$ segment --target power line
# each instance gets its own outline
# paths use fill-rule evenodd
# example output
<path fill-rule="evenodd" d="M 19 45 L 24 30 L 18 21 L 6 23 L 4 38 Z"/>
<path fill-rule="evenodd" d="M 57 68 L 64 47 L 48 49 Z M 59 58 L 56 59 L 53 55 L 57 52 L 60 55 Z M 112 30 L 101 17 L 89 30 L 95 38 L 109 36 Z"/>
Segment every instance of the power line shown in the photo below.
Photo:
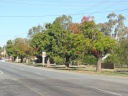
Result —
<path fill-rule="evenodd" d="M 112 6 L 114 5 L 117 4 L 123 1 L 122 0 L 117 2 L 117 3 L 111 5 L 106 7 L 104 9 L 102 9 L 103 10 Z M 116 11 L 114 11 L 114 12 L 119 11 L 120 12 L 120 11 L 127 11 L 128 9 L 123 9 L 123 10 L 116 10 Z M 103 17 L 96 20 L 100 20 L 106 17 Z M 100 12 L 101 10 L 99 10 Z M 109 11 L 108 12 L 109 12 Z M 113 11 L 112 11 L 113 12 Z M 127 17 L 126 17 L 127 18 Z"/>
<path fill-rule="evenodd" d="M 110 0 L 104 0 L 92 6 L 87 8 L 88 9 L 82 10 L 85 11 L 87 10 L 87 11 L 95 8 L 96 7 L 100 6 Z M 78 12 L 81 13 L 83 11 Z"/>
<path fill-rule="evenodd" d="M 110 8 L 110 7 L 115 5 L 116 4 L 120 3 L 124 0 L 121 0 L 117 2 L 106 7 L 102 9 L 95 12 L 90 13 L 86 13 L 89 14 L 102 13 L 106 13 L 108 11 L 103 12 L 99 12 L 105 9 Z M 80 14 L 86 14 L 84 12 Z"/>
<path fill-rule="evenodd" d="M 99 11 L 103 10 L 115 5 L 116 4 L 121 3 L 123 0 L 120 1 L 115 3 L 104 8 L 100 10 Z"/>
<path fill-rule="evenodd" d="M 128 9 L 128 8 L 120 10 L 107 11 L 98 12 L 98 11 L 90 13 L 85 13 L 73 14 L 66 14 L 68 15 L 72 15 L 70 16 L 75 15 L 90 14 L 94 14 L 98 13 L 98 14 L 102 13 L 113 12 L 118 12 L 127 11 Z M 43 16 L 39 15 L 35 16 L 30 15 L 32 16 L 28 16 L 22 15 L 24 16 L 18 15 L 20 16 L 15 16 L 11 15 L 13 16 L 0 16 L 1 17 L 15 17 L 13 18 L 18 17 L 27 17 L 25 18 L 30 17 L 48 17 L 59 16 L 61 15 L 41 15 Z"/>
<path fill-rule="evenodd" d="M 82 12 L 84 13 L 71 14 L 69 15 L 76 15 L 89 14 L 89 15 L 91 14 L 102 13 L 113 12 L 116 11 L 114 12 L 119 11 L 125 11 L 125 9 L 119 10 L 109 11 L 99 12 L 101 11 L 108 8 L 109 7 L 114 6 L 114 5 L 119 3 L 123 1 L 122 0 L 120 1 L 119 1 L 115 3 L 104 8 L 100 10 L 94 12 L 88 13 Z M 92 8 L 92 9 L 101 5 L 107 2 L 108 1 L 104 0 L 98 3 L 93 6 L 91 6 L 90 8 L 85 9 L 88 10 L 86 11 L 90 10 L 91 7 Z M 126 8 L 126 10 L 127 10 L 127 9 Z M 84 9 L 84 11 L 85 11 L 85 10 Z"/>
<path fill-rule="evenodd" d="M 106 16 L 98 19 L 96 19 L 96 21 L 106 18 Z M 124 16 L 126 20 L 127 17 L 128 19 L 128 16 Z"/>
<path fill-rule="evenodd" d="M 105 8 L 98 11 L 89 13 L 84 12 L 82 13 L 67 14 L 67 15 L 72 15 L 70 16 L 76 15 L 89 14 L 103 13 L 112 12 L 120 11 L 124 11 L 128 10 L 128 9 L 117 10 L 111 11 L 103 11 L 102 10 L 103 10 L 114 5 L 119 3 L 123 1 L 121 0 L 122 1 L 118 1 L 118 2 L 106 7 Z M 26 17 L 24 18 L 31 17 L 48 17 L 61 16 L 59 15 L 55 15 L 57 14 L 53 15 L 52 14 L 50 15 L 44 15 L 40 16 L 42 15 L 36 15 L 38 16 L 34 15 L 36 16 L 32 15 L 28 16 L 30 15 L 27 16 L 23 15 L 23 16 L 22 15 L 16 16 L 12 16 L 14 15 L 10 16 L 0 16 L 1 17 L 13 17 L 13 18 L 17 17 Z M 89 10 L 90 8 L 94 8 L 101 5 L 102 4 L 106 3 L 108 0 L 104 0 L 94 5 L 89 8 L 86 9 Z M 103 12 L 99 12 L 101 11 L 102 11 Z M 66 15 L 66 14 L 65 14 L 65 15 Z"/>
<path fill-rule="evenodd" d="M 123 11 L 127 11 L 128 9 L 127 7 L 126 9 L 118 10 L 108 11 L 104 11 L 100 12 L 98 11 L 90 13 L 86 13 L 76 14 L 70 14 L 73 15 L 77 15 L 88 14 L 92 14 L 101 13 L 114 12 L 119 11 L 119 12 Z"/>

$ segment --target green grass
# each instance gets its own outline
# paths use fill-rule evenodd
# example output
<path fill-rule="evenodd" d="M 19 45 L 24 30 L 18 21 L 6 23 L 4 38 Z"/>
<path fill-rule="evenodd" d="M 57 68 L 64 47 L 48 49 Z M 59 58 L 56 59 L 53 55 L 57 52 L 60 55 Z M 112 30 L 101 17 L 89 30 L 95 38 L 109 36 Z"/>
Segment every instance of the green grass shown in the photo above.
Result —
<path fill-rule="evenodd" d="M 70 67 L 72 68 L 53 68 L 56 70 L 62 70 L 75 72 L 79 73 L 92 74 L 99 75 L 110 76 L 123 77 L 128 77 L 128 71 L 116 69 L 101 69 L 103 70 L 99 73 L 96 72 L 96 68 L 94 67 L 90 67 L 84 68 L 74 67 L 76 68 Z M 128 69 L 127 68 L 127 70 L 128 70 Z"/>
<path fill-rule="evenodd" d="M 122 68 L 110 69 L 101 69 L 103 70 L 99 73 L 96 72 L 96 70 L 95 66 L 89 66 L 91 65 L 84 67 L 75 66 L 74 68 L 73 66 L 68 68 L 65 68 L 65 66 L 54 66 L 50 67 L 51 69 L 58 70 L 62 70 L 67 71 L 80 73 L 89 74 L 102 75 L 107 76 L 111 76 L 124 77 L 128 77 L 128 68 L 124 68 L 126 69 Z M 42 63 L 38 63 L 34 64 L 27 64 L 29 65 L 37 67 L 43 67 Z M 46 67 L 46 66 L 47 65 L 43 66 Z"/>
<path fill-rule="evenodd" d="M 119 72 L 115 70 L 116 71 L 103 71 L 99 74 L 103 75 L 114 76 L 127 77 L 128 77 L 128 72 Z"/>

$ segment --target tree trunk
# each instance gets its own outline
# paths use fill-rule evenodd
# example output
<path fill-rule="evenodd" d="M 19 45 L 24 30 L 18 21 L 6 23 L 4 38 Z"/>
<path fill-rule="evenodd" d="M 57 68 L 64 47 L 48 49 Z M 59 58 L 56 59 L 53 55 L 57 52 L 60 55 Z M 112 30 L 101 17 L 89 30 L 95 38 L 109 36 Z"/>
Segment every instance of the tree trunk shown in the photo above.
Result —
<path fill-rule="evenodd" d="M 99 55 L 96 67 L 96 72 L 101 72 L 101 67 L 102 57 L 100 56 Z"/>
<path fill-rule="evenodd" d="M 21 63 L 23 63 L 23 57 L 21 57 Z"/>
<path fill-rule="evenodd" d="M 13 58 L 14 63 L 15 62 L 16 62 L 17 57 L 15 55 Z"/>
<path fill-rule="evenodd" d="M 70 59 L 69 61 L 70 57 L 71 56 L 66 56 L 66 58 L 65 67 L 69 67 Z"/>

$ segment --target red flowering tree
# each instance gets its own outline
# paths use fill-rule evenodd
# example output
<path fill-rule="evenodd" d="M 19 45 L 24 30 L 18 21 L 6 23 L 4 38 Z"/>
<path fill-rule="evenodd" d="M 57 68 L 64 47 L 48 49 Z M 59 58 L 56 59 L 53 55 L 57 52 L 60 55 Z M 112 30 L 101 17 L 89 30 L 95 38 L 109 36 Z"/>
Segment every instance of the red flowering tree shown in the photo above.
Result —
<path fill-rule="evenodd" d="M 72 23 L 69 27 L 69 31 L 75 34 L 80 34 L 80 25 L 77 23 Z"/>

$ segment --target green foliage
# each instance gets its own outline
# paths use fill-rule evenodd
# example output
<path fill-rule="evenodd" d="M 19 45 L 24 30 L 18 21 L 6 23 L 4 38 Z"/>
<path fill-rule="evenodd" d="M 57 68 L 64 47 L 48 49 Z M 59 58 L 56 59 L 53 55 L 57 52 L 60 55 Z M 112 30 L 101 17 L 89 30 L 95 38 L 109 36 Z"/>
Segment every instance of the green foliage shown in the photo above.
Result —
<path fill-rule="evenodd" d="M 124 24 L 125 17 L 121 15 L 122 14 L 116 15 L 115 13 L 111 13 L 106 17 L 108 18 L 108 22 L 102 23 L 100 23 L 97 25 L 99 30 L 105 34 L 105 35 L 112 36 L 110 37 L 117 39 L 115 40 L 119 40 L 126 36 L 128 33 L 128 26 L 127 28 Z"/>
<path fill-rule="evenodd" d="M 84 63 L 87 64 L 91 65 L 95 65 L 97 61 L 97 59 L 94 55 L 90 54 L 89 54 L 85 55 L 85 56 L 83 60 Z"/>
<path fill-rule="evenodd" d="M 65 63 L 65 59 L 59 56 L 52 56 L 51 58 L 54 60 L 52 61 L 58 65 L 63 65 Z"/>
<path fill-rule="evenodd" d="M 108 63 L 119 64 L 120 64 L 120 58 L 118 54 L 112 54 L 107 58 L 106 58 L 104 62 Z"/>
<path fill-rule="evenodd" d="M 122 39 L 120 42 L 120 47 L 119 47 L 114 51 L 116 52 L 112 52 L 114 53 L 110 55 L 104 62 L 108 62 L 106 63 L 110 62 L 108 63 L 114 63 L 117 67 L 121 66 L 125 66 L 128 65 L 127 60 L 128 62 L 128 51 L 127 53 L 128 47 L 128 40 L 126 39 Z"/>
<path fill-rule="evenodd" d="M 87 37 L 90 41 L 89 40 L 90 46 L 89 44 L 90 48 L 94 48 L 96 50 L 97 54 L 94 56 L 98 57 L 96 58 L 104 56 L 108 53 L 110 53 L 113 49 L 117 47 L 116 40 L 112 39 L 108 36 L 103 35 L 98 29 L 94 21 L 92 20 L 88 21 L 84 21 L 86 22 L 82 23 L 81 27 L 81 31 L 85 37 L 86 39 Z"/>
<path fill-rule="evenodd" d="M 127 39 L 122 39 L 120 42 L 121 53 L 120 51 L 119 55 L 120 53 L 120 58 L 122 62 L 121 63 L 121 64 L 126 65 L 128 65 L 128 61 L 127 63 L 128 59 L 128 50 L 127 52 L 128 48 L 128 39 L 126 38 Z"/>
<path fill-rule="evenodd" d="M 66 22 L 65 20 L 68 20 L 70 19 L 64 19 L 64 20 L 59 18 L 57 18 L 54 22 L 53 24 L 47 24 L 46 27 L 48 29 L 44 30 L 46 31 L 40 32 L 34 35 L 32 41 L 31 40 L 31 44 L 34 48 L 38 48 L 38 53 L 36 54 L 41 55 L 42 50 L 43 51 L 46 51 L 49 55 L 49 56 L 53 54 L 58 54 L 59 57 L 56 58 L 62 57 L 66 58 L 66 56 L 70 56 L 69 57 L 76 55 L 80 55 L 77 52 L 81 53 L 82 52 L 88 47 L 84 46 L 87 45 L 89 46 L 89 39 L 85 38 L 87 39 L 84 38 L 83 34 L 73 34 L 68 31 L 65 30 L 62 25 L 62 22 L 58 20 L 62 20 L 63 22 Z"/>
<path fill-rule="evenodd" d="M 14 46 L 12 40 L 8 40 L 7 42 L 6 49 L 7 54 L 10 56 L 14 55 Z"/>
<path fill-rule="evenodd" d="M 39 32 L 42 32 L 43 31 L 43 27 L 40 25 L 36 26 L 35 26 L 30 29 L 29 28 L 28 37 L 31 38 L 32 38 L 32 36 Z"/>
<path fill-rule="evenodd" d="M 6 47 L 6 51 L 9 56 L 16 57 L 18 56 L 19 57 L 23 60 L 24 57 L 28 58 L 31 57 L 36 50 L 33 49 L 30 45 L 30 44 L 29 40 L 21 38 L 16 38 L 16 39 L 12 41 L 13 40 L 8 40 Z"/>
<path fill-rule="evenodd" d="M 65 54 L 70 55 L 77 55 L 82 54 L 83 51 L 87 50 L 87 49 L 89 45 L 89 39 L 85 39 L 83 35 L 84 34 L 73 34 L 68 32 L 65 37 L 65 40 L 63 48 L 63 52 L 65 52 Z"/>
<path fill-rule="evenodd" d="M 67 30 L 70 25 L 72 22 L 72 17 L 70 16 L 63 15 L 61 16 L 56 18 L 54 22 L 55 23 L 59 24 L 64 30 Z"/>
<path fill-rule="evenodd" d="M 93 47 L 95 50 L 96 54 L 93 53 L 93 54 L 96 58 L 91 62 L 89 62 L 91 57 L 92 56 L 87 56 L 88 60 L 86 62 L 91 64 L 95 62 L 97 57 L 97 61 L 99 57 L 101 58 L 106 55 L 106 54 L 111 53 L 116 49 L 118 45 L 115 40 L 111 38 L 108 36 L 106 36 L 99 31 L 96 24 L 95 24 L 94 20 L 89 20 L 89 18 L 84 18 L 88 20 L 83 20 L 82 23 L 77 26 L 78 31 L 77 34 L 72 32 L 72 30 L 70 31 L 68 27 L 71 25 L 71 18 L 63 15 L 62 17 L 59 17 L 55 19 L 55 20 L 52 24 L 50 23 L 46 24 L 46 30 L 36 33 L 33 37 L 31 42 L 31 46 L 34 48 L 38 48 L 37 54 L 39 57 L 39 55 L 41 56 L 42 51 L 46 51 L 48 56 L 53 59 L 53 61 L 57 63 L 58 65 L 58 62 L 63 62 L 62 58 L 65 58 L 66 62 L 69 62 L 69 59 L 72 57 L 76 57 L 73 59 L 78 60 L 82 61 L 85 56 L 83 53 L 88 53 Z M 100 64 L 101 62 L 100 60 L 100 62 L 98 61 Z"/>
<path fill-rule="evenodd" d="M 81 31 L 81 33 L 86 37 L 84 38 L 88 38 L 92 40 L 93 38 L 94 40 L 97 33 L 97 30 L 95 22 L 92 20 L 90 21 L 86 21 L 82 23 L 80 27 Z"/>
<path fill-rule="evenodd" d="M 98 37 L 96 41 L 95 39 L 92 44 L 93 44 L 93 45 L 96 49 L 97 50 L 103 55 L 107 55 L 105 54 L 110 53 L 119 46 L 116 44 L 116 40 L 112 39 L 108 36 L 105 36 L 101 34 L 100 33 Z"/>
<path fill-rule="evenodd" d="M 44 46 L 48 46 L 45 44 L 48 44 L 49 40 L 45 39 L 47 36 L 47 34 L 43 34 L 43 32 L 38 32 L 40 33 L 36 33 L 33 37 L 30 43 L 32 47 L 37 49 L 37 53 L 36 51 L 35 55 L 41 56 L 41 55 L 44 50 Z"/>
<path fill-rule="evenodd" d="M 16 39 L 11 41 L 11 40 L 7 42 L 6 50 L 9 56 L 17 56 L 24 57 L 32 55 L 41 56 L 43 51 L 47 52 L 47 56 L 50 57 L 51 61 L 55 62 L 57 64 L 64 64 L 65 60 L 67 62 L 70 60 L 76 60 L 84 62 L 82 63 L 95 64 L 97 60 L 100 64 L 101 60 L 100 62 L 98 60 L 105 56 L 107 54 L 111 54 L 108 59 L 105 60 L 105 62 L 122 63 L 128 64 L 127 63 L 128 58 L 127 49 L 127 41 L 120 41 L 122 40 L 117 38 L 126 38 L 123 36 L 126 36 L 128 28 L 124 25 L 123 20 L 124 22 L 124 18 L 121 14 L 117 15 L 113 13 L 108 15 L 109 22 L 101 23 L 97 25 L 93 19 L 94 18 L 88 17 L 83 17 L 82 22 L 80 23 L 72 23 L 72 19 L 71 16 L 62 15 L 62 16 L 56 18 L 54 22 L 52 23 L 47 23 L 44 29 L 42 26 L 32 27 L 29 31 L 28 35 L 30 38 L 31 43 L 25 39 L 21 38 L 16 38 Z M 119 48 L 119 42 L 121 46 L 120 50 Z M 114 38 L 112 38 L 112 33 Z M 92 51 L 93 48 L 93 53 Z"/>

